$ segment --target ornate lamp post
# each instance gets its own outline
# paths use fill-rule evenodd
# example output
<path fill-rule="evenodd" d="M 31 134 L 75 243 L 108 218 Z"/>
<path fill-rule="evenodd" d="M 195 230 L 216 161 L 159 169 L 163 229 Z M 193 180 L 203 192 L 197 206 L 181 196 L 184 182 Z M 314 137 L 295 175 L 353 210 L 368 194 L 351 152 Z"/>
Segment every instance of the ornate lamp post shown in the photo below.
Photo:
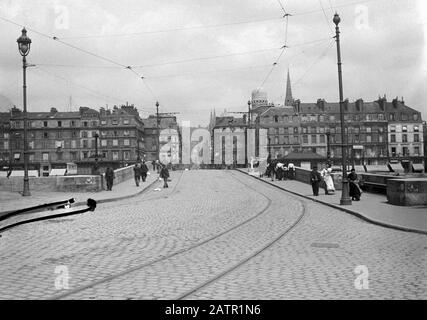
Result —
<path fill-rule="evenodd" d="M 340 103 L 340 107 L 341 129 L 342 151 L 342 194 L 340 204 L 343 205 L 351 205 L 352 203 L 351 199 L 349 196 L 349 184 L 347 174 L 347 137 L 345 133 L 344 108 L 343 84 L 342 77 L 342 64 L 341 59 L 340 38 L 340 34 L 339 23 L 342 21 L 337 13 L 334 16 L 333 21 L 336 26 L 336 37 L 337 47 L 338 67 L 339 85 Z"/>
<path fill-rule="evenodd" d="M 29 54 L 32 41 L 27 35 L 25 27 L 22 31 L 22 35 L 17 39 L 18 47 L 20 53 L 23 58 L 23 106 L 24 110 L 23 114 L 24 126 L 24 183 L 22 196 L 31 196 L 29 188 L 28 165 L 28 148 L 27 125 L 28 125 L 27 120 L 27 106 L 26 87 L 27 89 L 26 80 L 26 70 L 28 66 L 26 60 L 26 56 Z"/>
<path fill-rule="evenodd" d="M 156 160 L 159 161 L 160 161 L 160 126 L 159 110 L 159 106 L 160 106 L 159 102 L 156 102 L 156 106 L 157 126 L 157 134 L 156 143 L 157 151 Z"/>
<path fill-rule="evenodd" d="M 331 133 L 329 129 L 326 131 L 327 143 L 327 162 L 330 162 L 331 158 L 330 141 L 330 139 Z"/>

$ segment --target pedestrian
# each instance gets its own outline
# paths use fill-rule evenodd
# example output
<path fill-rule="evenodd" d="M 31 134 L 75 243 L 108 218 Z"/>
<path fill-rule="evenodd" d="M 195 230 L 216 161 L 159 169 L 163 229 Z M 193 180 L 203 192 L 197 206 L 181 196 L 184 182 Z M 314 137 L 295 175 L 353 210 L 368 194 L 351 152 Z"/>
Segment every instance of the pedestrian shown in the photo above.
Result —
<path fill-rule="evenodd" d="M 107 185 L 107 191 L 112 191 L 113 184 L 115 177 L 114 170 L 110 167 L 108 166 L 105 173 L 105 177 Z"/>
<path fill-rule="evenodd" d="M 288 168 L 289 174 L 288 172 L 289 178 L 290 180 L 294 180 L 295 178 L 295 167 L 293 163 L 289 163 Z"/>
<path fill-rule="evenodd" d="M 145 182 L 147 177 L 148 172 L 149 170 L 145 162 L 146 161 L 143 161 L 140 168 L 141 172 L 141 177 L 143 182 Z"/>
<path fill-rule="evenodd" d="M 327 165 L 322 171 L 321 175 L 323 179 L 323 186 L 325 190 L 325 194 L 328 195 L 333 194 L 335 193 L 334 180 L 333 182 L 332 172 L 332 168 L 331 164 L 327 164 Z"/>
<path fill-rule="evenodd" d="M 354 167 L 351 171 L 350 175 L 348 176 L 350 189 L 349 191 L 349 195 L 351 196 L 353 201 L 360 201 L 361 196 L 362 192 L 359 185 L 359 179 L 357 174 L 356 173 Z"/>
<path fill-rule="evenodd" d="M 269 171 L 271 179 L 271 181 L 274 181 L 275 175 L 276 174 L 275 170 L 276 164 L 275 162 L 271 162 L 269 166 Z"/>
<path fill-rule="evenodd" d="M 169 177 L 169 171 L 167 167 L 168 166 L 162 165 L 160 164 L 161 169 L 160 170 L 160 179 L 161 177 L 164 181 L 164 188 L 168 188 L 168 182 L 167 184 Z"/>
<path fill-rule="evenodd" d="M 141 167 L 139 163 L 135 164 L 135 165 L 133 169 L 134 171 L 134 176 L 135 182 L 137 187 L 139 187 L 140 182 L 141 178 Z"/>
<path fill-rule="evenodd" d="M 317 166 L 315 166 L 312 171 L 310 175 L 310 179 L 312 187 L 313 193 L 313 195 L 317 197 L 319 195 L 319 191 L 320 183 L 322 179 L 321 175 L 318 171 L 318 170 Z"/>

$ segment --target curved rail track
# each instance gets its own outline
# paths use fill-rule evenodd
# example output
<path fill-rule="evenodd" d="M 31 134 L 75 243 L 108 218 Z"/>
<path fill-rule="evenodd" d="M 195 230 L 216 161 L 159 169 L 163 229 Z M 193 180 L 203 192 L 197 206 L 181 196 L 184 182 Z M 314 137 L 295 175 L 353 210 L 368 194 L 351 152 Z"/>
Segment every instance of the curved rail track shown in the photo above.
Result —
<path fill-rule="evenodd" d="M 79 287 L 62 294 L 51 297 L 49 300 L 56 300 L 63 299 L 92 288 L 96 286 L 110 282 L 119 278 L 141 270 L 174 257 L 191 251 L 234 231 L 235 230 L 245 225 L 266 213 L 270 208 L 274 200 L 267 195 L 257 190 L 237 177 L 233 172 L 231 176 L 242 184 L 247 188 L 259 194 L 268 201 L 267 202 L 264 208 L 251 217 L 232 227 L 224 231 L 198 243 L 168 255 L 134 267 L 113 275 L 101 279 Z M 306 208 L 303 202 L 298 199 L 294 199 L 302 204 L 303 209 L 301 214 L 293 224 L 261 248 L 243 259 L 231 267 L 214 276 L 210 279 L 198 285 L 176 298 L 177 300 L 184 299 L 215 282 L 246 263 L 274 245 L 292 231 L 303 219 L 306 214 Z M 183 175 L 182 173 L 181 177 L 169 196 L 173 194 Z M 158 198 L 154 198 L 152 199 L 145 199 L 141 201 L 154 200 Z"/>

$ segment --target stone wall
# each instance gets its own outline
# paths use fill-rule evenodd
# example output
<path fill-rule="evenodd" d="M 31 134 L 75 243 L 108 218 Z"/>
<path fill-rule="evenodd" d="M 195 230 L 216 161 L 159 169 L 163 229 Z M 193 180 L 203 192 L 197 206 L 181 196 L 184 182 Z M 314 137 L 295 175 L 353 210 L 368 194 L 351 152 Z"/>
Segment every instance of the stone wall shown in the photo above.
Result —
<path fill-rule="evenodd" d="M 427 205 L 427 178 L 414 178 L 410 179 L 391 179 L 387 181 L 387 198 L 389 203 L 394 205 L 403 206 L 420 206 Z"/>
<path fill-rule="evenodd" d="M 77 176 L 66 176 L 44 177 L 35 178 L 30 176 L 29 181 L 30 191 L 35 190 L 38 192 L 75 192 L 79 193 L 90 192 L 98 192 L 104 190 L 106 185 L 104 176 L 82 175 Z M 17 192 L 23 192 L 23 177 L 11 177 L 8 179 L 5 177 L 0 177 L 0 191 Z M 114 183 L 118 184 L 133 178 L 133 166 L 119 169 L 115 171 L 115 179 Z"/>

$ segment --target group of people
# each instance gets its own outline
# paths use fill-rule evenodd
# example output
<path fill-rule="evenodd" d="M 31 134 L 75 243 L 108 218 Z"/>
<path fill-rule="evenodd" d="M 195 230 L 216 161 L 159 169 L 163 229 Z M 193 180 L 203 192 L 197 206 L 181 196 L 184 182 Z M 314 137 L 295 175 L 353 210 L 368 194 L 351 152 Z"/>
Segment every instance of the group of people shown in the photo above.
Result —
<path fill-rule="evenodd" d="M 335 188 L 333 179 L 332 174 L 332 167 L 329 163 L 321 172 L 318 171 L 318 167 L 314 167 L 310 175 L 310 179 L 314 196 L 319 196 L 319 190 L 322 185 L 325 191 L 325 195 L 330 195 L 335 193 Z M 353 168 L 348 176 L 349 185 L 350 187 L 349 194 L 353 201 L 360 201 L 362 191 L 359 185 L 359 178 L 354 169 Z"/>
<path fill-rule="evenodd" d="M 136 186 L 139 187 L 141 181 L 145 182 L 150 171 L 148 166 L 146 162 L 142 161 L 135 164 L 133 169 L 134 173 L 134 178 Z M 159 176 L 164 182 L 163 188 L 168 188 L 168 180 L 170 176 L 168 167 L 159 161 L 153 161 L 152 163 L 153 167 L 153 171 L 158 172 Z M 111 191 L 114 183 L 115 177 L 114 169 L 109 166 L 105 172 L 105 178 L 107 187 L 107 191 Z"/>
<path fill-rule="evenodd" d="M 147 165 L 146 165 L 145 161 L 143 161 L 140 163 L 135 164 L 134 169 L 134 176 L 136 185 L 138 188 L 141 181 L 144 182 L 146 181 L 149 170 Z"/>
<path fill-rule="evenodd" d="M 276 179 L 280 181 L 289 179 L 290 180 L 294 180 L 295 178 L 295 168 L 294 164 L 291 163 L 287 164 L 283 162 L 277 161 L 270 161 L 268 164 L 267 169 L 265 174 L 266 176 L 271 178 L 271 181 L 274 181 Z"/>

